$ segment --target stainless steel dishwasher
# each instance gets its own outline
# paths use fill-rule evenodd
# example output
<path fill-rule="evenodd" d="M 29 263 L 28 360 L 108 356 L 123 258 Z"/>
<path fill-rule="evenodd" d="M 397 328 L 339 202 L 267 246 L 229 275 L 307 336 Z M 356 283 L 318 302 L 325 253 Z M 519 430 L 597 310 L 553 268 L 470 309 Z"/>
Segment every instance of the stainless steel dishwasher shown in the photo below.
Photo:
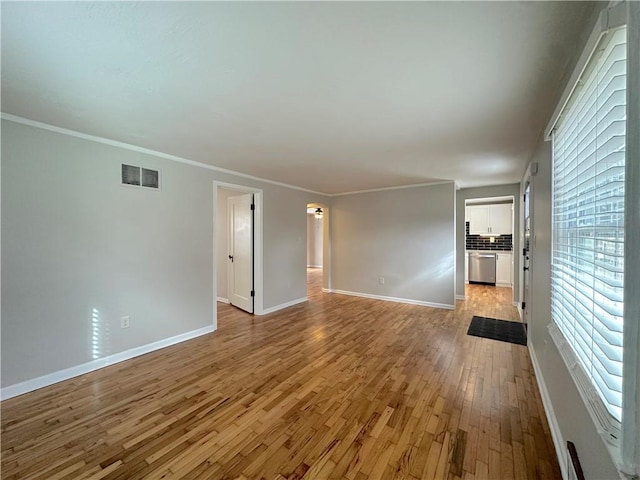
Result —
<path fill-rule="evenodd" d="M 468 278 L 470 283 L 482 283 L 495 285 L 496 279 L 496 254 L 491 252 L 471 252 L 469 255 L 469 267 Z"/>

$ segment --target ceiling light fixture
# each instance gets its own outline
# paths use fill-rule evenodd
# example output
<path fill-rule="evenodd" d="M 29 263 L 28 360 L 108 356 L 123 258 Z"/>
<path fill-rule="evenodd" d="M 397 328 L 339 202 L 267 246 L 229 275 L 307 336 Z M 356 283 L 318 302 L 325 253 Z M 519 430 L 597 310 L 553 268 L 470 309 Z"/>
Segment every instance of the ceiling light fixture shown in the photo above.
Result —
<path fill-rule="evenodd" d="M 318 219 L 322 219 L 323 217 L 323 212 L 322 208 L 317 208 L 315 211 L 315 218 Z"/>

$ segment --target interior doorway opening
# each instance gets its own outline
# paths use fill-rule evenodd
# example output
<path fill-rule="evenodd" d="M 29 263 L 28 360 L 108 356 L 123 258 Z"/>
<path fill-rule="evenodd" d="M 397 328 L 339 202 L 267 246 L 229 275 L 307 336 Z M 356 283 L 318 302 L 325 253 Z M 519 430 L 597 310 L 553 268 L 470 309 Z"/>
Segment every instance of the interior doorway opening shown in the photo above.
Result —
<path fill-rule="evenodd" d="M 481 290 L 469 286 L 481 285 L 497 288 L 509 288 L 509 303 L 513 306 L 516 297 L 515 280 L 515 269 L 517 252 L 515 246 L 515 199 L 513 195 L 506 196 L 468 199 L 465 202 L 465 281 L 467 293 Z"/>
<path fill-rule="evenodd" d="M 260 315 L 263 311 L 262 248 L 262 191 L 254 188 L 214 181 L 214 299 L 216 311 L 219 303 L 230 304 L 248 312 Z"/>
<path fill-rule="evenodd" d="M 323 291 L 328 291 L 328 238 L 326 227 L 328 224 L 328 210 L 326 206 L 318 203 L 308 203 L 307 209 L 307 296 L 310 297 Z"/>

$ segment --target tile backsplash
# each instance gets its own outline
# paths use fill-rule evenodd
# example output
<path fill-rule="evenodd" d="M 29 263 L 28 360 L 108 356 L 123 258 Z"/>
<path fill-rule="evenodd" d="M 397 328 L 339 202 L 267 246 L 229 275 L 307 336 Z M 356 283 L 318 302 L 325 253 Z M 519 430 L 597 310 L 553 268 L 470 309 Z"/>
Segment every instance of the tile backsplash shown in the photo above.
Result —
<path fill-rule="evenodd" d="M 491 237 L 487 237 L 478 235 L 469 235 L 469 222 L 466 222 L 466 250 L 472 250 L 513 251 L 513 242 L 512 235 L 502 235 L 494 237 L 494 243 L 489 242 Z"/>

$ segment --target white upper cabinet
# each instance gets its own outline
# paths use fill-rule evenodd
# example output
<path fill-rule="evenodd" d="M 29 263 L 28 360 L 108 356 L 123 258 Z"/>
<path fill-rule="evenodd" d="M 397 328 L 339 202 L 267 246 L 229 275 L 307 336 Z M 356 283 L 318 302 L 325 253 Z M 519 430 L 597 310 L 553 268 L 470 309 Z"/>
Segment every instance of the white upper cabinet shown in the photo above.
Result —
<path fill-rule="evenodd" d="M 491 233 L 502 234 L 512 234 L 512 212 L 513 204 L 498 204 L 490 206 L 490 221 Z"/>
<path fill-rule="evenodd" d="M 512 234 L 512 204 L 498 204 L 494 205 L 471 205 L 467 207 L 467 214 L 470 225 L 470 234 L 479 235 L 491 235 Z"/>
<path fill-rule="evenodd" d="M 470 226 L 470 234 L 484 234 L 489 233 L 490 224 L 489 223 L 489 206 L 468 206 L 468 219 Z"/>

